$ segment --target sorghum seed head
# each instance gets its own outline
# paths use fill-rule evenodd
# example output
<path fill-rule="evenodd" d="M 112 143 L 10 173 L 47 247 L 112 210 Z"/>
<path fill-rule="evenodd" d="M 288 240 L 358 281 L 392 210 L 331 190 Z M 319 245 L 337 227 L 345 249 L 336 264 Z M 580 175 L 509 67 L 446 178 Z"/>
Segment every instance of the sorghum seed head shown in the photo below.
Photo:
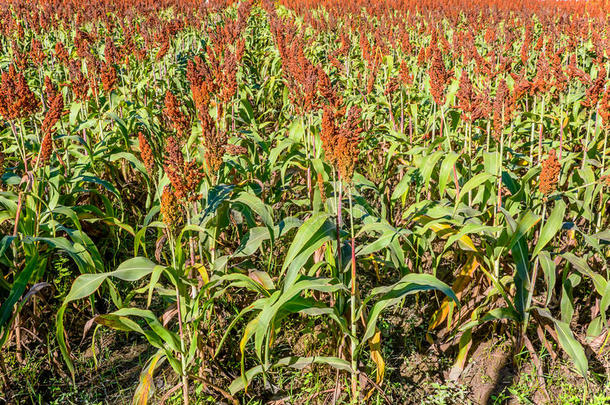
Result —
<path fill-rule="evenodd" d="M 549 152 L 549 156 L 541 164 L 541 169 L 539 191 L 544 195 L 550 194 L 556 190 L 557 186 L 560 169 L 560 164 L 557 158 L 556 153 L 554 149 Z"/>

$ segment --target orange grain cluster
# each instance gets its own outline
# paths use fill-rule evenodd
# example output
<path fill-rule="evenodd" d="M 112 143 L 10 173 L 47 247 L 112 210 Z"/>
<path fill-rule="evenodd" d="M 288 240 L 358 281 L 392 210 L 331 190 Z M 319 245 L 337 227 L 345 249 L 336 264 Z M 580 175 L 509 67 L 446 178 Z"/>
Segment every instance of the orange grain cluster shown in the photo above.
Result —
<path fill-rule="evenodd" d="M 196 201 L 200 196 L 198 192 L 199 185 L 204 176 L 203 170 L 198 166 L 196 161 L 185 161 L 181 150 L 180 143 L 171 135 L 166 142 L 164 165 L 164 170 L 170 181 L 176 197 L 180 201 Z"/>
<path fill-rule="evenodd" d="M 161 195 L 160 207 L 162 219 L 164 224 L 171 230 L 175 229 L 182 221 L 182 210 L 177 197 L 172 191 L 170 186 L 165 186 Z"/>
<path fill-rule="evenodd" d="M 56 92 L 50 103 L 50 106 L 44 117 L 41 128 L 43 134 L 43 138 L 39 154 L 38 163 L 40 165 L 45 165 L 49 161 L 54 147 L 53 142 L 53 135 L 55 131 L 55 125 L 59 122 L 64 111 L 64 102 L 62 92 Z"/>
<path fill-rule="evenodd" d="M 555 191 L 557 187 L 559 173 L 560 171 L 560 164 L 557 157 L 554 148 L 549 153 L 549 155 L 541 164 L 540 182 L 539 187 L 540 192 L 544 195 L 548 195 Z"/>
<path fill-rule="evenodd" d="M 338 123 L 343 114 L 343 111 L 336 112 L 331 106 L 325 106 L 323 110 L 321 138 L 326 160 L 331 164 L 334 165 L 343 179 L 349 182 L 353 175 L 354 170 L 358 160 L 359 152 L 358 146 L 361 140 L 362 127 L 361 116 L 362 111 L 360 107 L 353 106 L 348 111 L 344 122 L 340 127 Z"/>
<path fill-rule="evenodd" d="M 8 120 L 12 120 L 24 118 L 34 113 L 39 105 L 38 99 L 30 89 L 22 72 L 17 72 L 14 65 L 10 65 L 8 72 L 3 72 L 1 76 L 0 87 L 0 115 Z"/>
<path fill-rule="evenodd" d="M 38 165 L 44 166 L 50 159 L 51 155 L 53 151 L 53 140 L 50 132 L 45 134 L 41 143 L 39 154 L 37 159 Z"/>
<path fill-rule="evenodd" d="M 100 75 L 101 75 L 101 79 L 102 85 L 104 92 L 109 93 L 112 91 L 116 84 L 117 80 L 117 73 L 115 68 L 110 62 L 106 62 L 102 67 Z"/>
<path fill-rule="evenodd" d="M 155 172 L 155 165 L 154 154 L 152 149 L 148 141 L 142 132 L 138 132 L 138 136 L 140 151 L 140 156 L 149 175 L 154 176 Z"/>
<path fill-rule="evenodd" d="M 164 113 L 178 134 L 180 138 L 187 136 L 190 128 L 190 122 L 187 116 L 181 111 L 180 104 L 175 96 L 169 89 L 166 93 L 164 101 Z"/>

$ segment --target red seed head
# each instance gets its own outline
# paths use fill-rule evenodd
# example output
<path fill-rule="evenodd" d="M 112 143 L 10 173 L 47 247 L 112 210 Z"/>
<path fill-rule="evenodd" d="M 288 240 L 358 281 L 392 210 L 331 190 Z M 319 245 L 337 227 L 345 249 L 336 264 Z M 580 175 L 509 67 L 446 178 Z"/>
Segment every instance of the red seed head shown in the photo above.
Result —
<path fill-rule="evenodd" d="M 44 137 L 41 143 L 38 160 L 38 165 L 42 166 L 46 165 L 50 159 L 51 155 L 53 151 L 53 142 L 52 133 L 48 132 Z"/>
<path fill-rule="evenodd" d="M 188 134 L 188 132 L 190 125 L 189 119 L 187 117 L 180 109 L 180 104 L 174 94 L 168 90 L 166 93 L 164 101 L 164 111 L 165 115 L 171 123 L 173 127 L 181 138 Z"/>
<path fill-rule="evenodd" d="M 16 71 L 14 65 L 11 65 L 8 72 L 2 73 L 0 87 L 0 113 L 5 119 L 10 120 L 25 118 L 35 112 L 39 104 L 38 100 L 34 94 L 30 89 L 23 74 Z"/>
<path fill-rule="evenodd" d="M 172 231 L 181 223 L 182 219 L 182 210 L 177 197 L 173 191 L 172 193 L 171 186 L 165 186 L 161 195 L 160 208 L 163 223 L 167 226 L 170 231 Z"/>
<path fill-rule="evenodd" d="M 55 124 L 59 121 L 63 113 L 64 105 L 63 96 L 61 92 L 57 92 L 53 98 L 50 103 L 49 109 L 46 113 L 42 125 L 42 130 L 43 134 L 51 134 L 54 132 L 54 128 Z"/>
<path fill-rule="evenodd" d="M 101 79 L 103 88 L 106 93 L 110 93 L 114 88 L 117 81 L 117 73 L 115 67 L 111 63 L 107 62 L 102 66 L 101 73 Z"/>
<path fill-rule="evenodd" d="M 548 158 L 541 163 L 541 169 L 539 191 L 544 195 L 550 194 L 556 190 L 557 186 L 560 169 L 560 164 L 557 158 L 556 153 L 553 148 L 549 153 Z"/>
<path fill-rule="evenodd" d="M 155 172 L 155 164 L 154 155 L 153 151 L 144 134 L 140 131 L 138 134 L 139 145 L 140 149 L 140 155 L 143 162 L 150 176 L 154 176 Z"/>

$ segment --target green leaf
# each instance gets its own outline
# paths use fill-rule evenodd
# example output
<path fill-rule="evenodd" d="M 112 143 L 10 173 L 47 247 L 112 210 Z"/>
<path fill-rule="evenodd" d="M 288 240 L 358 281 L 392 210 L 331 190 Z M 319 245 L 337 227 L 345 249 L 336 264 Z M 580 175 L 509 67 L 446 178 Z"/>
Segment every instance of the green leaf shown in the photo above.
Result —
<path fill-rule="evenodd" d="M 400 240 L 403 236 L 407 236 L 409 232 L 403 229 L 397 229 L 385 222 L 375 222 L 364 225 L 358 233 L 358 236 L 365 234 L 377 233 L 378 232 L 382 234 L 375 240 L 360 247 L 356 250 L 356 256 L 366 256 L 385 248 L 393 242 Z"/>
<path fill-rule="evenodd" d="M 131 153 L 127 152 L 117 152 L 110 155 L 109 160 L 113 162 L 119 159 L 124 159 L 131 163 L 135 168 L 143 174 L 148 175 L 148 173 L 144 165 L 136 156 Z"/>
<path fill-rule="evenodd" d="M 442 292 L 451 299 L 459 306 L 459 300 L 449 286 L 432 275 L 426 274 L 408 274 L 398 282 L 391 286 L 373 289 L 369 298 L 380 293 L 384 295 L 374 304 L 368 317 L 365 333 L 360 342 L 366 342 L 374 335 L 378 317 L 384 309 L 401 301 L 404 296 L 419 291 L 434 290 L 438 290 Z"/>
<path fill-rule="evenodd" d="M 82 244 L 78 243 L 71 243 L 68 239 L 61 237 L 28 237 L 23 238 L 25 243 L 29 243 L 37 241 L 43 242 L 54 248 L 64 251 L 73 259 L 82 273 L 87 273 L 102 269 L 97 268 L 90 254 Z"/>
<path fill-rule="evenodd" d="M 494 177 L 494 176 L 488 173 L 483 172 L 478 174 L 469 180 L 460 190 L 459 194 L 456 199 L 454 210 L 457 210 L 460 201 L 463 196 L 468 194 L 468 192 L 472 190 Z"/>
<path fill-rule="evenodd" d="M 535 257 L 548 243 L 556 234 L 561 228 L 563 224 L 563 219 L 565 212 L 566 208 L 566 204 L 562 200 L 558 200 L 555 205 L 553 210 L 547 221 L 540 232 L 540 235 L 531 257 Z"/>
<path fill-rule="evenodd" d="M 445 158 L 442 163 L 439 175 L 439 184 L 438 184 L 440 196 L 442 198 L 444 194 L 447 183 L 453 174 L 453 170 L 455 163 L 460 156 L 454 152 L 450 152 Z"/>
<path fill-rule="evenodd" d="M 233 254 L 233 257 L 242 257 L 249 256 L 253 254 L 257 251 L 264 241 L 270 239 L 270 233 L 267 227 L 255 227 L 250 229 L 242 239 L 240 245 L 237 249 Z"/>
<path fill-rule="evenodd" d="M 520 218 L 515 227 L 514 222 L 508 221 L 512 231 L 511 237 L 508 245 L 508 249 L 512 249 L 519 241 L 526 240 L 526 236 L 529 231 L 539 222 L 541 218 L 529 210 L 521 214 Z M 504 211 L 507 219 L 511 216 Z"/>
<path fill-rule="evenodd" d="M 547 288 L 547 293 L 546 302 L 547 306 L 551 300 L 556 281 L 556 266 L 554 262 L 551 258 L 549 253 L 545 251 L 541 251 L 538 256 L 543 272 Z"/>
<path fill-rule="evenodd" d="M 442 151 L 437 151 L 431 155 L 423 157 L 423 167 L 421 167 L 421 176 L 425 185 L 426 189 L 428 188 L 433 170 L 436 165 L 438 161 L 445 153 Z"/>
<path fill-rule="evenodd" d="M 606 314 L 608 307 L 610 304 L 610 283 L 608 283 L 605 290 L 600 303 L 600 311 L 604 326 L 606 323 Z"/>
<path fill-rule="evenodd" d="M 65 303 L 83 298 L 93 294 L 106 278 L 111 276 L 116 277 L 125 281 L 136 281 L 149 274 L 153 271 L 156 265 L 148 259 L 143 257 L 136 257 L 123 262 L 115 271 L 106 273 L 88 274 L 84 274 L 78 277 L 74 282 L 69 292 L 64 301 Z"/>
<path fill-rule="evenodd" d="M 154 270 L 156 264 L 150 260 L 144 257 L 134 257 L 136 258 L 129 259 L 119 265 L 119 267 L 113 272 L 109 273 L 110 276 L 119 278 L 125 281 L 136 281 L 149 274 Z"/>
<path fill-rule="evenodd" d="M 63 316 L 69 302 L 84 298 L 94 293 L 107 278 L 112 276 L 127 281 L 135 281 L 153 272 L 156 265 L 148 259 L 141 257 L 136 257 L 123 262 L 115 271 L 106 273 L 88 274 L 83 274 L 76 279 L 57 314 L 56 321 L 56 337 L 63 357 L 69 369 L 74 383 L 74 374 L 75 370 L 69 354 L 64 335 L 64 327 Z"/>
<path fill-rule="evenodd" d="M 554 319 L 555 329 L 558 336 L 559 343 L 569 356 L 575 365 L 578 371 L 583 378 L 587 378 L 588 365 L 588 361 L 582 346 L 575 338 L 568 324 Z"/>
<path fill-rule="evenodd" d="M 301 225 L 298 230 L 288 251 L 279 276 L 285 275 L 284 280 L 284 288 L 285 290 L 291 287 L 297 279 L 299 271 L 307 261 L 314 251 L 318 249 L 325 242 L 331 240 L 334 235 L 335 225 L 328 221 L 329 215 L 322 212 L 315 214 Z"/>
<path fill-rule="evenodd" d="M 262 359 L 262 347 L 263 341 L 268 332 L 271 325 L 273 325 L 274 320 L 279 311 L 295 297 L 305 290 L 313 290 L 323 292 L 333 292 L 346 288 L 335 279 L 319 278 L 311 278 L 303 276 L 289 288 L 285 288 L 280 294 L 274 293 L 269 301 L 273 304 L 265 306 L 258 317 L 258 323 L 255 332 L 255 350 L 260 359 Z"/>
<path fill-rule="evenodd" d="M 261 199 L 249 193 L 245 192 L 241 192 L 234 200 L 236 202 L 241 203 L 247 206 L 254 212 L 260 216 L 263 222 L 269 230 L 272 243 L 274 240 L 273 230 L 274 226 L 272 216 L 268 206 L 264 204 Z"/>
<path fill-rule="evenodd" d="M 81 176 L 72 178 L 72 182 L 76 183 L 81 181 L 84 182 L 89 182 L 100 185 L 112 193 L 117 197 L 120 198 L 120 194 L 112 184 L 107 181 L 101 179 L 97 177 L 91 176 Z"/>
<path fill-rule="evenodd" d="M 11 287 L 10 293 L 0 307 L 0 326 L 3 326 L 11 317 L 13 311 L 13 307 L 22 296 L 31 277 L 38 264 L 38 255 L 36 254 L 33 256 L 28 258 L 28 262 L 23 270 L 19 272 Z"/>
<path fill-rule="evenodd" d="M 510 230 L 509 234 L 510 238 L 506 247 L 511 250 L 511 254 L 516 267 L 517 273 L 514 278 L 516 290 L 514 301 L 514 305 L 521 317 L 524 317 L 525 311 L 527 292 L 529 281 L 529 273 L 530 265 L 529 254 L 526 235 L 540 219 L 539 217 L 534 214 L 529 210 L 522 214 L 519 222 L 516 222 L 507 211 L 502 208 L 500 209 L 504 214 Z"/>
<path fill-rule="evenodd" d="M 163 363 L 165 355 L 163 350 L 160 350 L 148 360 L 145 367 L 142 370 L 140 374 L 139 384 L 136 388 L 132 402 L 133 405 L 146 405 L 154 392 L 154 385 L 153 378 L 156 367 Z"/>
<path fill-rule="evenodd" d="M 72 286 L 70 291 L 66 297 L 64 303 L 84 298 L 90 295 L 98 289 L 99 287 L 108 276 L 108 273 L 101 273 L 97 274 L 84 274 L 78 277 L 74 282 Z"/>
<path fill-rule="evenodd" d="M 64 313 L 67 306 L 65 303 L 59 309 L 56 316 L 56 338 L 63 358 L 70 372 L 73 385 L 75 385 L 75 369 L 68 350 L 65 340 L 65 333 L 63 318 L 64 320 Z"/>
<path fill-rule="evenodd" d="M 174 352 L 181 352 L 180 341 L 177 335 L 164 327 L 160 322 L 157 317 L 152 311 L 143 309 L 130 307 L 131 308 L 122 308 L 109 314 L 124 317 L 138 317 L 144 319 L 148 325 Z"/>
<path fill-rule="evenodd" d="M 242 309 L 240 312 L 233 320 L 227 328 L 213 356 L 216 357 L 220 351 L 223 346 L 225 341 L 229 334 L 240 319 L 248 313 L 257 310 L 261 310 L 267 303 L 269 299 L 259 299 L 252 304 Z"/>
<path fill-rule="evenodd" d="M 601 275 L 592 271 L 587 262 L 584 258 L 578 257 L 571 252 L 567 252 L 560 255 L 573 265 L 573 267 L 581 273 L 591 278 L 597 293 L 601 296 L 603 296 L 605 289 L 606 291 L 607 282 L 605 278 Z"/>
<path fill-rule="evenodd" d="M 148 289 L 147 306 L 148 308 L 151 305 L 153 292 L 162 273 L 166 268 L 163 266 L 158 265 L 156 266 L 155 266 L 150 278 Z"/>
<path fill-rule="evenodd" d="M 591 236 L 594 238 L 604 242 L 606 244 L 610 244 L 610 230 L 606 230 L 601 232 L 600 232 L 593 235 Z"/>
<path fill-rule="evenodd" d="M 495 308 L 483 316 L 480 321 L 481 323 L 498 320 L 505 320 L 503 319 L 511 320 L 516 322 L 519 321 L 519 315 L 515 311 L 510 308 Z"/>
<path fill-rule="evenodd" d="M 271 366 L 274 367 L 286 366 L 298 369 L 302 369 L 312 364 L 324 364 L 329 365 L 338 370 L 353 372 L 348 361 L 334 357 L 288 357 L 279 360 Z M 245 389 L 246 385 L 255 377 L 263 372 L 263 366 L 259 365 L 245 372 L 245 378 L 238 378 L 233 381 L 229 387 L 229 391 L 233 395 L 242 390 Z"/>
<path fill-rule="evenodd" d="M 391 195 L 391 200 L 393 201 L 398 199 L 402 197 L 402 196 L 407 190 L 412 180 L 412 178 L 408 175 L 404 175 L 401 179 Z"/>

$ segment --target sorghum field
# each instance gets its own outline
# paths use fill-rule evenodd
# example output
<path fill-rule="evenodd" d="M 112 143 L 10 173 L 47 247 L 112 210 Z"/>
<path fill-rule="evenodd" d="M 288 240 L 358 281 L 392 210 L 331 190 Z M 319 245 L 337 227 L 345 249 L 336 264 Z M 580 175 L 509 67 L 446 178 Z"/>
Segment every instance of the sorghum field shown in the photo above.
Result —
<path fill-rule="evenodd" d="M 610 402 L 610 143 L 610 5 L 609 1 L 499 0 L 238 0 L 1 0 L 0 9 L 0 403 L 15 404 L 367 404 L 604 404 Z"/>

